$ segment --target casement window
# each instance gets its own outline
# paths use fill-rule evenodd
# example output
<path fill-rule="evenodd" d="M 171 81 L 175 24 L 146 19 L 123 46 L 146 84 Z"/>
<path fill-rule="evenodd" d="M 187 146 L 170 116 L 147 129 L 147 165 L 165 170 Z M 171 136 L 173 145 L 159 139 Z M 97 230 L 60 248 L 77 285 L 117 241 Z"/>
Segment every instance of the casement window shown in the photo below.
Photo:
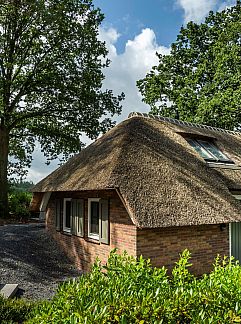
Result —
<path fill-rule="evenodd" d="M 109 242 L 109 207 L 108 200 L 97 198 L 89 198 L 88 201 L 88 237 L 99 241 L 108 244 Z"/>
<path fill-rule="evenodd" d="M 64 232 L 80 236 L 84 236 L 84 200 L 82 199 L 78 199 L 64 198 L 63 200 L 57 199 L 55 205 L 55 218 L 56 230 L 63 230 Z"/>
<path fill-rule="evenodd" d="M 71 233 L 71 198 L 64 198 L 63 213 L 63 231 L 69 233 Z"/>
<path fill-rule="evenodd" d="M 78 236 L 84 236 L 84 200 L 82 199 L 72 199 L 71 202 L 71 233 Z"/>
<path fill-rule="evenodd" d="M 227 157 L 213 142 L 211 139 L 188 138 L 186 138 L 186 139 L 187 141 L 194 149 L 204 160 L 208 162 L 227 163 L 233 164 L 234 162 Z"/>
<path fill-rule="evenodd" d="M 100 199 L 98 198 L 91 198 L 93 199 L 88 199 L 88 236 L 94 239 L 99 240 L 99 203 Z"/>
<path fill-rule="evenodd" d="M 61 220 L 63 213 L 63 201 L 60 199 L 56 199 L 55 204 L 55 226 L 57 231 L 60 231 L 61 229 Z"/>

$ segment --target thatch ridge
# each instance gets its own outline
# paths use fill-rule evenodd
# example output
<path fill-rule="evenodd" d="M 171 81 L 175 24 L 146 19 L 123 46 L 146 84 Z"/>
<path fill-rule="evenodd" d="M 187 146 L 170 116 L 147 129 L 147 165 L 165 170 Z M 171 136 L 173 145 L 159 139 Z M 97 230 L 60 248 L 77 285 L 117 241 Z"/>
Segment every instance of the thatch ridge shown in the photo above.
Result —
<path fill-rule="evenodd" d="M 213 130 L 211 131 L 216 131 L 224 133 L 232 134 L 241 136 L 241 132 L 233 130 L 229 130 L 221 128 L 215 127 L 208 125 L 202 124 L 198 124 L 190 122 L 179 120 L 169 117 L 159 116 L 161 115 L 156 115 L 145 113 L 135 112 L 131 112 L 128 116 L 128 118 L 135 117 L 139 117 L 150 118 L 161 121 L 165 121 L 176 125 L 186 126 L 204 129 Z"/>

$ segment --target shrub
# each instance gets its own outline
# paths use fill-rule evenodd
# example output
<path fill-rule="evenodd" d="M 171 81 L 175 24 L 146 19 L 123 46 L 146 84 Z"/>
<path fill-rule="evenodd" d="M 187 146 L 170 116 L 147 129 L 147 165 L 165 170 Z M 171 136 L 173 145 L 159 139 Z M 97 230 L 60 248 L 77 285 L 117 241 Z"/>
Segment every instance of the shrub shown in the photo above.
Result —
<path fill-rule="evenodd" d="M 25 219 L 29 217 L 30 216 L 29 207 L 32 195 L 31 193 L 27 192 L 16 191 L 12 191 L 9 195 L 9 207 L 10 215 L 15 218 L 20 219 Z"/>
<path fill-rule="evenodd" d="M 190 262 L 190 253 L 186 249 L 182 255 L 169 277 L 165 268 L 152 268 L 149 260 L 145 260 L 141 257 L 137 260 L 125 254 L 119 256 L 114 250 L 110 255 L 107 265 L 102 266 L 98 260 L 93 267 L 91 272 L 75 280 L 63 283 L 58 290 L 52 301 L 48 301 L 34 310 L 32 319 L 29 319 L 28 323 L 120 323 L 214 323 L 236 323 L 241 322 L 241 267 L 232 260 L 216 258 L 213 272 L 198 279 L 189 272 Z"/>
<path fill-rule="evenodd" d="M 24 300 L 16 299 L 7 299 L 3 298 L 0 294 L 0 323 L 2 324 L 21 323 L 27 319 L 30 313 L 34 306 L 34 304 L 30 302 Z"/>

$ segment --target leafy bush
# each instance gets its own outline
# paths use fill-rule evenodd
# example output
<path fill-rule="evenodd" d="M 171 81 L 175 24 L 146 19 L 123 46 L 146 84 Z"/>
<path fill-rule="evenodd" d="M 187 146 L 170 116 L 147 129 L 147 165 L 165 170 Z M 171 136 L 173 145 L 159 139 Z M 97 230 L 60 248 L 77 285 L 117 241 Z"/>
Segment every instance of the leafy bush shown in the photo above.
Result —
<path fill-rule="evenodd" d="M 47 301 L 33 312 L 32 318 L 27 323 L 137 323 L 141 324 L 146 323 L 234 323 L 241 322 L 241 267 L 232 260 L 221 260 L 217 258 L 212 273 L 198 279 L 189 272 L 190 262 L 189 264 L 190 252 L 184 251 L 172 272 L 172 276 L 168 276 L 165 268 L 152 268 L 150 262 L 141 257 L 137 260 L 125 254 L 119 255 L 112 251 L 107 264 L 103 267 L 98 260 L 93 267 L 91 272 L 71 282 L 66 282 L 61 285 L 52 301 Z"/>
<path fill-rule="evenodd" d="M 33 303 L 26 301 L 18 299 L 7 299 L 3 298 L 0 294 L 0 323 L 2 324 L 21 323 L 27 319 L 34 305 Z"/>
<path fill-rule="evenodd" d="M 30 216 L 29 207 L 32 195 L 32 194 L 28 192 L 16 191 L 12 191 L 9 195 L 9 207 L 10 215 L 15 218 L 22 219 L 24 218 L 25 219 L 29 217 Z"/>

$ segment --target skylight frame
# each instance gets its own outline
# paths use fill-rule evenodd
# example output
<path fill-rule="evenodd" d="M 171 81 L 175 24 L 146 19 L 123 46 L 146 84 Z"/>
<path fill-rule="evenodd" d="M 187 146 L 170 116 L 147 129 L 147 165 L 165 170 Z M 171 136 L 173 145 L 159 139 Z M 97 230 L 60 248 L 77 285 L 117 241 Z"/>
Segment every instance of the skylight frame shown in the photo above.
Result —
<path fill-rule="evenodd" d="M 221 163 L 230 164 L 234 164 L 234 162 L 216 146 L 213 142 L 213 141 L 208 138 L 195 138 L 190 137 L 186 138 L 187 141 L 200 156 L 207 162 Z M 217 152 L 216 156 L 213 151 Z"/>
<path fill-rule="evenodd" d="M 226 156 L 228 155 L 226 155 L 212 142 L 207 140 L 199 139 L 198 138 L 198 143 L 210 154 L 219 162 L 226 163 L 233 163 L 233 161 Z M 210 148 L 215 150 L 220 157 L 221 155 L 221 158 L 216 155 L 215 156 L 215 151 L 214 153 L 203 143 L 207 143 Z"/>

